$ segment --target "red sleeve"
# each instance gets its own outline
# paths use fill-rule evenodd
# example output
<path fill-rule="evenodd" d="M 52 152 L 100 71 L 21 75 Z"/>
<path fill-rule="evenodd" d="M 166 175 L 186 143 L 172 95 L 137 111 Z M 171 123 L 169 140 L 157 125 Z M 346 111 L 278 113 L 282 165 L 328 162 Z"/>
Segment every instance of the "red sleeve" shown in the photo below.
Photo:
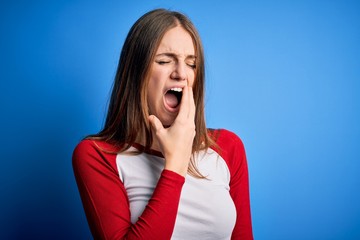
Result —
<path fill-rule="evenodd" d="M 235 239 L 252 240 L 253 238 L 250 207 L 249 186 L 248 168 L 244 146 L 240 138 L 230 131 L 224 130 L 218 130 L 218 132 L 214 134 L 217 135 L 217 143 L 220 148 L 220 154 L 226 162 L 229 168 L 231 177 L 230 180 L 230 194 L 234 202 L 237 212 L 236 222 L 231 239 Z"/>
<path fill-rule="evenodd" d="M 108 152 L 114 150 L 111 145 L 96 141 L 88 140 L 83 140 L 75 149 L 73 155 L 73 168 L 83 205 L 92 234 L 95 239 L 170 239 L 172 234 L 177 213 L 181 190 L 185 180 L 185 178 L 178 174 L 167 170 L 163 171 L 152 196 L 147 205 L 144 211 L 135 224 L 132 224 L 130 220 L 130 212 L 128 198 L 123 184 L 119 177 L 118 171 L 116 165 L 116 155 Z"/>

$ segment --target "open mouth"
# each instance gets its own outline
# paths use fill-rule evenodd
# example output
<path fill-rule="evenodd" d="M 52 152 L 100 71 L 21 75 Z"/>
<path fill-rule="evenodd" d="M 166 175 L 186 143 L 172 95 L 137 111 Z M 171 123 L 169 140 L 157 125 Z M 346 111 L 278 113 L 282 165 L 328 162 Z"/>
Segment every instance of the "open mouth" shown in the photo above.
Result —
<path fill-rule="evenodd" d="M 170 108 L 173 110 L 175 110 L 179 105 L 181 101 L 182 95 L 182 88 L 172 88 L 168 90 L 165 95 L 165 101 L 169 108 Z"/>

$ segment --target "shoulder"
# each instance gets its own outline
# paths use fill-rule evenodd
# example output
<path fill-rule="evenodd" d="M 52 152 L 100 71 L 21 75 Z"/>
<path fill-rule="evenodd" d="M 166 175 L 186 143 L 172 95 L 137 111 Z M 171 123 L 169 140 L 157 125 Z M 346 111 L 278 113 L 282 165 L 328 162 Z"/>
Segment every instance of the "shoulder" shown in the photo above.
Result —
<path fill-rule="evenodd" d="M 215 151 L 224 159 L 231 173 L 233 173 L 242 166 L 246 164 L 246 157 L 244 145 L 241 139 L 234 133 L 228 130 L 224 129 L 209 129 L 208 131 L 211 138 L 216 142 L 217 146 L 211 148 Z"/>
<path fill-rule="evenodd" d="M 118 150 L 114 145 L 103 141 L 90 139 L 86 139 L 78 143 L 73 152 L 72 161 L 74 169 L 79 168 L 97 168 L 101 165 L 102 166 L 106 166 L 112 168 L 116 168 L 116 157 Z"/>
<path fill-rule="evenodd" d="M 73 158 L 77 159 L 78 158 L 87 157 L 85 156 L 102 155 L 116 155 L 116 154 L 118 150 L 114 145 L 101 140 L 85 139 L 80 142 L 75 148 L 73 154 Z"/>
<path fill-rule="evenodd" d="M 216 143 L 220 148 L 220 150 L 225 151 L 232 151 L 236 149 L 239 150 L 239 149 L 244 151 L 244 145 L 241 139 L 234 133 L 228 130 L 224 129 L 208 129 L 208 132 L 210 136 Z"/>

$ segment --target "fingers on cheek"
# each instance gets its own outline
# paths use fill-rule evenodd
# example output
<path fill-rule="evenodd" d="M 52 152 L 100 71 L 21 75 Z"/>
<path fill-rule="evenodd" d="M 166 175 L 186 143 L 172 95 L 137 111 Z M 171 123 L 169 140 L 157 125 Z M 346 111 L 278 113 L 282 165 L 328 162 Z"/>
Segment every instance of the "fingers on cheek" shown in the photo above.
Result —
<path fill-rule="evenodd" d="M 188 106 L 191 107 L 192 100 L 190 99 L 192 98 L 191 89 L 190 87 L 187 87 L 187 96 Z"/>
<path fill-rule="evenodd" d="M 187 87 L 184 87 L 183 90 L 183 98 L 182 96 L 183 100 L 187 101 L 188 96 L 188 92 Z"/>

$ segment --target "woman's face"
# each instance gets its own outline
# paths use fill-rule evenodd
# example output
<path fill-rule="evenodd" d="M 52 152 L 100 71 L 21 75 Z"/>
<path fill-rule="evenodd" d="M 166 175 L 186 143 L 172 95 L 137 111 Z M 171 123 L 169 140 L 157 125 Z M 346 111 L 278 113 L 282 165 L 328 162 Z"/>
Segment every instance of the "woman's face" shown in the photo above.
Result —
<path fill-rule="evenodd" d="M 179 111 L 181 102 L 182 90 L 185 86 L 193 86 L 195 77 L 196 59 L 194 45 L 191 36 L 182 27 L 178 26 L 167 31 L 162 39 L 156 52 L 155 57 L 150 70 L 148 87 L 147 92 L 147 98 L 149 110 L 149 113 L 155 115 L 162 123 L 166 127 L 170 126 L 174 121 Z"/>

